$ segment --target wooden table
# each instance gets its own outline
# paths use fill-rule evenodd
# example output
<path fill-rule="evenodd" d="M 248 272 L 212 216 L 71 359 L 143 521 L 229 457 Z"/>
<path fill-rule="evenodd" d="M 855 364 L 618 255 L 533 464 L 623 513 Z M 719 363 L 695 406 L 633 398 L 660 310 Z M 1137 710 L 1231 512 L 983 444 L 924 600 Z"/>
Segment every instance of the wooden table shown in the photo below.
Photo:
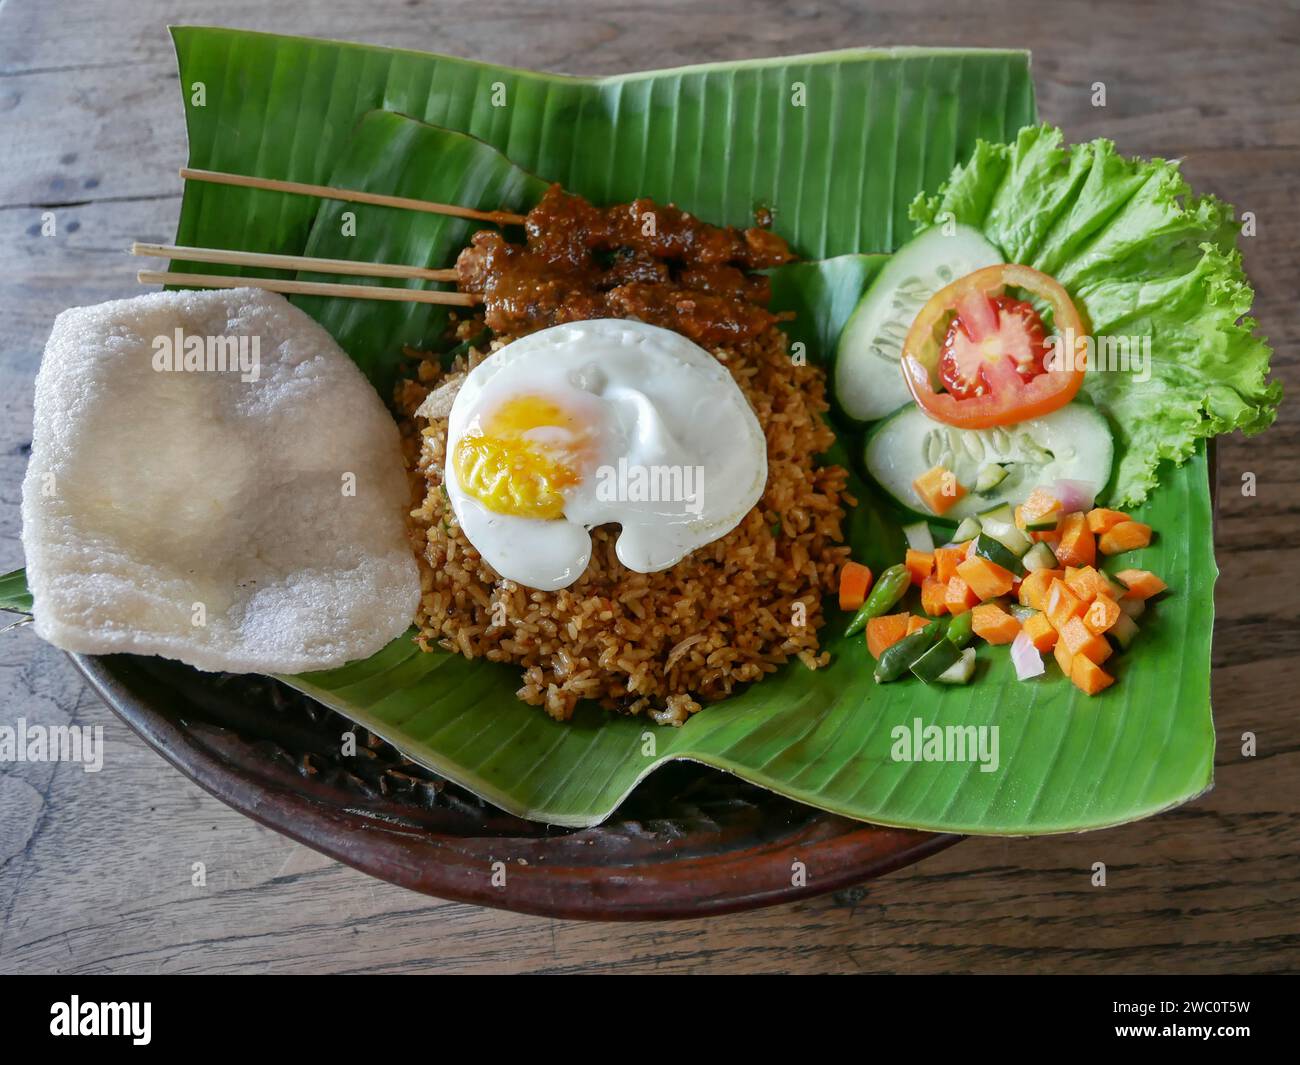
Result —
<path fill-rule="evenodd" d="M 1117 830 L 1059 838 L 970 840 L 919 865 L 836 896 L 744 915 L 663 925 L 597 925 L 532 918 L 436 901 L 372 880 L 254 824 L 208 796 L 153 754 L 89 692 L 66 659 L 25 629 L 0 636 L 0 720 L 103 725 L 107 766 L 97 775 L 66 764 L 0 765 L 0 971 L 778 971 L 1209 972 L 1300 970 L 1300 630 L 1297 613 L 1300 417 L 1291 403 L 1265 438 L 1224 440 L 1220 452 L 1219 587 L 1213 677 L 1218 745 L 1216 790 L 1180 810 Z M 942 0 L 801 4 L 720 0 L 603 6 L 586 0 L 463 3 L 378 0 L 352 5 L 254 0 L 101 0 L 87 4 L 8 0 L 0 14 L 0 498 L 0 571 L 20 564 L 18 491 L 29 448 L 33 379 L 53 315 L 65 307 L 138 294 L 128 242 L 173 238 L 185 139 L 167 23 L 218 24 L 419 48 L 553 70 L 590 74 L 873 43 L 1031 47 L 1041 113 L 1077 139 L 1108 135 L 1126 152 L 1182 157 L 1191 182 L 1255 213 L 1259 234 L 1243 243 L 1263 329 L 1277 349 L 1273 367 L 1295 389 L 1300 223 L 1292 186 L 1300 166 L 1300 17 L 1293 3 L 1041 4 L 1033 0 L 986 0 L 965 12 Z M 1258 734 L 1257 756 L 1241 756 L 1241 735 Z M 1091 887 L 1091 866 L 1107 864 L 1107 887 Z M 1244 472 L 1257 474 L 1257 496 L 1241 496 Z M 206 887 L 191 886 L 191 865 L 206 864 Z M 1094 82 L 1106 83 L 1106 107 L 1092 106 Z M 54 212 L 57 234 L 41 236 L 44 211 Z"/>

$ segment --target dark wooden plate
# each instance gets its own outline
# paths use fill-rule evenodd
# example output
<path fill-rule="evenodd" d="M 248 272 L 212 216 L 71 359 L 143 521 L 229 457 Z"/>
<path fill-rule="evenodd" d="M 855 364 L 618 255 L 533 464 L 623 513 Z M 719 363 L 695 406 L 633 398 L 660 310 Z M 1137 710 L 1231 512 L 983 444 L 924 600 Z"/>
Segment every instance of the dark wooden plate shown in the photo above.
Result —
<path fill-rule="evenodd" d="M 395 749 L 321 705 L 269 678 L 200 673 L 181 664 L 153 657 L 72 655 L 73 661 L 111 708 L 150 745 L 205 790 L 255 820 L 368 874 L 432 896 L 545 916 L 618 920 L 682 918 L 754 908 L 840 890 L 919 860 L 956 842 L 959 836 L 906 831 L 863 824 L 807 807 L 706 767 L 678 762 L 653 773 L 606 823 L 593 829 L 559 829 L 509 816 L 401 756 Z M 358 735 L 355 757 L 340 755 L 340 737 L 349 729 Z"/>

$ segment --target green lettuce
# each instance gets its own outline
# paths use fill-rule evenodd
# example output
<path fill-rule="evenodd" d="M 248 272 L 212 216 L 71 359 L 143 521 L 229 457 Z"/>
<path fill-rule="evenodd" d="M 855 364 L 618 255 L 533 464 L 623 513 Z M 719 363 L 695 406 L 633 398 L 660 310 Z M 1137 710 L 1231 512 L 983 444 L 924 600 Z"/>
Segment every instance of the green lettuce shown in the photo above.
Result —
<path fill-rule="evenodd" d="M 1180 464 L 1193 454 L 1198 439 L 1234 430 L 1255 434 L 1274 422 L 1282 385 L 1267 380 L 1270 349 L 1248 314 L 1254 295 L 1242 268 L 1232 207 L 1211 196 L 1194 196 L 1173 161 L 1123 158 L 1106 139 L 1063 148 L 1061 130 L 1043 126 L 1024 128 L 1013 145 L 979 142 L 969 162 L 957 167 L 935 196 L 919 195 L 909 211 L 919 231 L 949 219 L 978 227 L 1012 261 L 1030 265 L 1057 278 L 1086 312 L 1094 338 L 1136 338 L 1135 355 L 1149 343 L 1149 380 L 1134 372 L 1088 372 L 1084 388 L 1091 401 L 1109 416 L 1117 442 L 1117 461 L 1107 496 L 1121 507 L 1142 502 L 1155 486 L 1162 459 Z"/>

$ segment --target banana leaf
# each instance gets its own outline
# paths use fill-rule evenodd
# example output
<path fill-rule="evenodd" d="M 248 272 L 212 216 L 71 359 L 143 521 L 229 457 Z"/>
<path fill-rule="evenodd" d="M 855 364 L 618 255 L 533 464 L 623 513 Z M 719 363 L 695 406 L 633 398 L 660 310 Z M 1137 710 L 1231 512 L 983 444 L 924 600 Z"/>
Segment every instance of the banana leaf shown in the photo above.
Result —
<path fill-rule="evenodd" d="M 1025 833 L 1097 827 L 1158 810 L 1206 788 L 1214 749 L 1208 702 L 1209 645 L 1213 574 L 1206 465 L 1200 457 L 1173 473 L 1166 488 L 1143 514 L 1163 535 L 1143 559 L 1179 589 L 1178 597 L 1149 612 L 1132 662 L 1120 664 L 1118 685 L 1096 700 L 1084 696 L 1057 673 L 1028 685 L 1017 680 L 1005 649 L 983 648 L 977 681 L 967 689 L 945 691 L 912 684 L 876 685 L 861 637 L 843 638 L 844 617 L 835 611 L 827 633 L 832 665 L 814 673 L 794 664 L 671 732 L 587 708 L 570 724 L 559 724 L 514 699 L 517 670 L 444 653 L 424 654 L 400 640 L 375 659 L 322 674 L 280 678 L 386 737 L 407 754 L 514 813 L 563 825 L 585 825 L 606 817 L 645 774 L 668 759 L 686 758 L 712 765 L 812 805 L 881 823 L 970 832 Z M 466 137 L 387 112 L 365 115 L 331 180 L 378 192 L 415 193 L 410 174 L 423 173 L 425 198 L 469 196 L 480 186 L 519 188 L 525 202 L 542 188 L 522 174 L 509 180 L 510 160 Z M 853 308 L 886 257 L 860 254 L 792 264 L 772 272 L 774 309 L 795 313 L 788 333 L 815 360 L 825 360 Z M 914 733 L 925 725 L 994 725 L 999 731 L 999 768 L 987 773 L 970 763 L 893 761 L 897 727 Z M 902 555 L 896 511 L 859 480 L 851 488 L 859 500 L 848 529 L 855 555 L 879 571 Z M 368 227 L 366 237 L 343 235 L 338 204 L 324 204 L 307 240 L 315 255 L 379 257 L 392 238 L 383 226 Z M 313 309 L 336 334 L 367 335 L 396 325 L 388 304 L 332 301 Z M 408 164 L 473 150 L 472 176 L 461 191 L 447 168 Z M 842 429 L 836 459 L 856 461 L 861 441 Z M 1177 663 L 1181 691 L 1168 683 L 1169 663 Z"/>
<path fill-rule="evenodd" d="M 1024 53 L 901 49 L 717 65 L 606 79 L 563 78 L 414 53 L 220 30 L 174 30 L 190 138 L 190 166 L 388 191 L 484 207 L 526 206 L 546 179 L 605 203 L 646 195 L 675 202 L 711 221 L 746 225 L 757 207 L 772 210 L 776 228 L 809 260 L 774 272 L 775 303 L 797 313 L 790 334 L 822 361 L 881 258 L 910 235 L 906 209 L 919 190 L 934 190 L 980 138 L 1006 142 L 1035 115 Z M 793 664 L 673 730 L 585 707 L 566 725 L 516 701 L 517 673 L 505 666 L 419 651 L 406 639 L 343 669 L 282 679 L 390 740 L 411 757 L 518 815 L 568 826 L 598 824 L 643 777 L 671 758 L 707 763 L 817 807 L 884 824 L 975 833 L 1026 834 L 1094 828 L 1130 820 L 1185 801 L 1209 786 L 1214 751 L 1208 692 L 1214 565 L 1204 450 L 1170 474 L 1139 516 L 1163 533 L 1143 557 L 1176 591 L 1147 614 L 1136 648 L 1119 663 L 1117 685 L 1089 700 L 1056 674 L 1019 684 L 1004 651 L 983 648 L 975 684 L 942 692 L 913 681 L 877 686 L 861 639 L 841 636 L 846 617 L 833 611 L 823 637 L 833 662 L 818 672 Z M 341 205 L 306 198 L 189 183 L 176 242 L 445 266 L 466 234 L 464 225 L 364 209 L 346 233 Z M 437 344 L 445 322 L 436 310 L 304 299 L 302 305 L 336 334 L 383 393 L 396 374 L 398 346 Z M 895 729 L 995 724 L 1000 745 L 997 771 L 983 772 L 975 761 L 899 761 Z M 855 554 L 876 569 L 898 558 L 902 539 L 890 510 L 860 481 L 848 532 Z M 836 455 L 857 457 L 861 442 L 844 433 Z"/>
<path fill-rule="evenodd" d="M 834 611 L 826 633 L 832 664 L 816 673 L 794 664 L 671 731 L 587 707 L 566 725 L 516 701 L 517 670 L 441 652 L 424 654 L 402 639 L 369 661 L 323 673 L 279 678 L 389 739 L 412 757 L 513 813 L 558 824 L 587 825 L 607 817 L 643 776 L 668 759 L 684 758 L 712 765 L 812 805 L 878 823 L 978 833 L 1034 833 L 1098 827 L 1154 812 L 1203 791 L 1210 779 L 1213 745 L 1208 696 L 1213 575 L 1207 474 L 1203 453 L 1172 474 L 1141 517 L 1163 532 L 1142 562 L 1168 577 L 1179 594 L 1147 613 L 1137 649 L 1118 668 L 1118 685 L 1091 700 L 1056 673 L 1027 685 L 1016 680 L 1006 649 L 983 648 L 976 682 L 966 689 L 938 690 L 913 683 L 877 686 L 860 637 L 843 638 L 844 615 Z M 773 307 L 796 314 L 788 330 L 814 360 L 824 360 L 855 304 L 884 261 L 882 256 L 850 255 L 786 266 L 773 272 Z M 378 111 L 365 117 L 333 176 L 374 192 L 412 191 L 399 157 L 367 175 L 368 159 L 395 153 L 425 160 L 465 148 L 461 135 Z M 999 770 L 986 773 L 970 762 L 894 761 L 895 728 L 994 725 L 999 735 Z M 893 507 L 858 480 L 851 488 L 859 500 L 848 527 L 855 555 L 878 571 L 901 556 L 902 541 Z M 336 206 L 324 205 L 308 242 L 316 254 L 369 256 L 390 239 L 380 226 L 371 238 L 342 236 Z M 364 321 L 391 325 L 386 304 L 317 307 L 328 327 L 367 331 Z M 424 169 L 429 199 L 457 192 L 447 172 Z M 512 164 L 477 155 L 473 181 Z M 861 442 L 842 432 L 837 458 L 857 456 Z M 489 183 L 528 189 L 523 176 L 512 184 L 494 172 Z"/>

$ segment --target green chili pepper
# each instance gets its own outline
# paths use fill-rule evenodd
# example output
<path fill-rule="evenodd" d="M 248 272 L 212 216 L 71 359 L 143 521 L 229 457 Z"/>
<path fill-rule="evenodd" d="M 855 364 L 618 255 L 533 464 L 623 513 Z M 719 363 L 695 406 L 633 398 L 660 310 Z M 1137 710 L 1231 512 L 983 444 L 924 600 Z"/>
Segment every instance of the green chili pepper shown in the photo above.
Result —
<path fill-rule="evenodd" d="M 845 636 L 851 636 L 863 630 L 868 620 L 885 615 L 905 594 L 912 581 L 911 573 L 905 565 L 899 564 L 886 569 L 877 581 L 867 599 L 851 621 L 845 632 Z"/>
<path fill-rule="evenodd" d="M 930 647 L 943 631 L 943 622 L 937 618 L 920 630 L 905 637 L 885 650 L 878 661 L 874 673 L 874 678 L 877 683 L 886 683 L 896 680 L 905 674 L 909 669 Z"/>
<path fill-rule="evenodd" d="M 973 618 L 971 610 L 967 610 L 953 617 L 947 631 L 947 639 L 959 648 L 965 648 L 971 641 L 973 635 L 972 626 Z"/>

